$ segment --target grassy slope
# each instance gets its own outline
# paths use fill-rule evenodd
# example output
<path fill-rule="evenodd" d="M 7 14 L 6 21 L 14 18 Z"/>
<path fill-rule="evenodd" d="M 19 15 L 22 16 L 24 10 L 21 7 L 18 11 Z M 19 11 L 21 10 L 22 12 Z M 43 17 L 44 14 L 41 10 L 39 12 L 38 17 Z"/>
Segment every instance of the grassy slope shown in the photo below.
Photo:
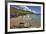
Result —
<path fill-rule="evenodd" d="M 11 15 L 13 13 L 14 13 L 18 15 L 23 15 L 28 14 L 32 14 L 32 12 L 23 10 L 16 9 L 11 7 L 10 10 Z"/>

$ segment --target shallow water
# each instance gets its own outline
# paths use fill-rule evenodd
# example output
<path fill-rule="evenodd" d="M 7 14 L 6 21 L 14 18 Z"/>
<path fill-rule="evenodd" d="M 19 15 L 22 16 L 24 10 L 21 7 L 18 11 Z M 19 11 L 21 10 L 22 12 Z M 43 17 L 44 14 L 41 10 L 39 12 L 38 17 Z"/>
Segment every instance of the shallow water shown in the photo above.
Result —
<path fill-rule="evenodd" d="M 40 27 L 41 23 L 40 19 L 41 21 L 41 19 L 40 15 L 33 14 L 29 14 L 25 16 L 28 17 L 30 20 L 31 18 L 30 23 L 31 24 L 33 28 L 38 27 Z"/>
<path fill-rule="evenodd" d="M 37 21 L 37 23 L 40 23 L 41 18 L 40 15 L 30 14 L 29 17 L 31 17 L 33 21 Z"/>

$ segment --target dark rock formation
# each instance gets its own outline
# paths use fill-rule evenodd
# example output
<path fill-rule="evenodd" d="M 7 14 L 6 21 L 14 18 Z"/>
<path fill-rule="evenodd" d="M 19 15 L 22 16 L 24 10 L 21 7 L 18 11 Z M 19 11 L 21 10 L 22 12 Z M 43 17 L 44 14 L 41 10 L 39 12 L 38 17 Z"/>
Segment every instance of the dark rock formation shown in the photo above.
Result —
<path fill-rule="evenodd" d="M 18 15 L 14 13 L 12 13 L 11 15 L 10 13 L 10 18 L 15 17 L 19 16 Z"/>

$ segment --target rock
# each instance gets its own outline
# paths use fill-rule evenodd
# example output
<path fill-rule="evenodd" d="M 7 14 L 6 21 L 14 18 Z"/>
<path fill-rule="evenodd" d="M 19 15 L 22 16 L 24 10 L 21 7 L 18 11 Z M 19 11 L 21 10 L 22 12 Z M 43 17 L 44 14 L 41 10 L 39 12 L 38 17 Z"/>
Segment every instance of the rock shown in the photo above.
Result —
<path fill-rule="evenodd" d="M 21 25 L 21 28 L 23 24 L 20 24 L 20 23 L 22 20 L 22 16 L 17 17 L 15 19 L 15 17 L 10 19 L 10 27 L 15 27 L 13 26 L 20 27 Z"/>
<path fill-rule="evenodd" d="M 30 20 L 31 22 L 31 18 L 30 18 L 26 16 L 20 16 L 18 17 L 14 18 L 16 17 L 10 19 L 10 27 L 14 27 L 15 26 L 17 28 L 25 28 L 23 27 L 27 28 L 31 26 L 30 22 L 31 24 Z"/>

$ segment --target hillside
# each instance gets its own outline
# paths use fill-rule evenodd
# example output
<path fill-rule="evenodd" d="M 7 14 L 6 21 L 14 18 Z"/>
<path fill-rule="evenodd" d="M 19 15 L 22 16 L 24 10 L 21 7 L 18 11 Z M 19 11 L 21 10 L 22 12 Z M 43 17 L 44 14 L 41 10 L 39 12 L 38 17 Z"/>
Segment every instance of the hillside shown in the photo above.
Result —
<path fill-rule="evenodd" d="M 32 14 L 32 12 L 23 10 L 18 9 L 11 7 L 10 8 L 10 14 L 11 18 L 13 16 L 18 16 L 22 15 L 20 16 L 28 14 Z"/>

